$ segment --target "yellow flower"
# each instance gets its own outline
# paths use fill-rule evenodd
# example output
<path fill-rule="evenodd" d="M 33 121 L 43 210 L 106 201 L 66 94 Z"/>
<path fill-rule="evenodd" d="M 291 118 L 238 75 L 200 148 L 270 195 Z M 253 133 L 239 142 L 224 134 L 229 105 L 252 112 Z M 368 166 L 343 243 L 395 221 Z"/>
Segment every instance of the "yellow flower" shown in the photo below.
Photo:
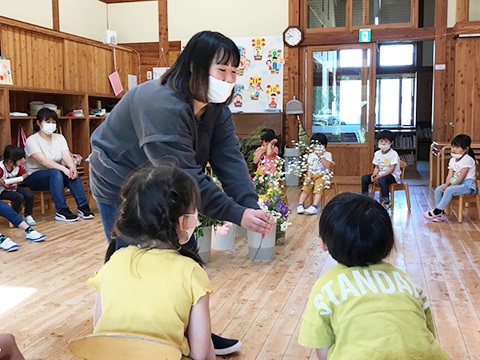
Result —
<path fill-rule="evenodd" d="M 259 198 L 263 200 L 264 201 L 268 201 L 268 197 L 265 195 L 259 195 Z"/>

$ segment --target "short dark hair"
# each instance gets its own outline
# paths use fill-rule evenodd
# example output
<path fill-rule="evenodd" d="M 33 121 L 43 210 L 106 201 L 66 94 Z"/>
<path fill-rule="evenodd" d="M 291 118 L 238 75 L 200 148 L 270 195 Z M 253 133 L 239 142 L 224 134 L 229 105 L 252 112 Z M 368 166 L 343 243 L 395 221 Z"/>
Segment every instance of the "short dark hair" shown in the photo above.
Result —
<path fill-rule="evenodd" d="M 475 155 L 473 150 L 471 148 L 471 137 L 465 134 L 460 134 L 456 136 L 455 136 L 451 142 L 451 145 L 459 147 L 465 150 L 468 148 L 468 155 L 475 159 Z"/>
<path fill-rule="evenodd" d="M 260 137 L 261 141 L 264 141 L 269 142 L 275 139 L 277 139 L 277 137 L 274 130 L 269 128 L 266 128 L 262 130 L 262 133 Z"/>
<path fill-rule="evenodd" d="M 179 217 L 188 213 L 200 207 L 200 194 L 197 182 L 186 172 L 171 162 L 159 165 L 146 167 L 132 174 L 122 188 L 120 194 L 121 204 L 118 212 L 119 216 L 115 224 L 114 232 L 130 245 L 137 245 L 149 240 L 157 240 L 169 244 L 174 248 L 179 250 L 181 254 L 192 258 L 201 263 L 201 259 L 195 254 L 180 247 L 176 227 Z"/>
<path fill-rule="evenodd" d="M 370 197 L 351 192 L 347 192 L 334 197 L 326 206 L 320 218 L 319 225 L 319 234 L 332 257 L 341 264 L 348 266 L 366 266 L 378 263 L 389 255 L 394 245 L 394 234 L 390 217 L 385 209 L 377 202 Z"/>
<path fill-rule="evenodd" d="M 3 159 L 5 161 L 10 161 L 14 164 L 19 160 L 23 158 L 25 158 L 25 151 L 21 148 L 15 145 L 7 145 L 4 150 Z"/>
<path fill-rule="evenodd" d="M 313 135 L 312 133 L 311 142 L 313 144 L 315 142 L 322 144 L 325 148 L 326 146 L 327 148 L 328 140 L 325 134 L 321 133 L 314 133 Z"/>
<path fill-rule="evenodd" d="M 379 134 L 378 132 L 377 140 L 379 140 L 383 139 L 388 140 L 392 143 L 394 142 L 395 136 L 391 131 L 387 130 L 382 130 Z"/>
<path fill-rule="evenodd" d="M 41 121 L 52 119 L 58 122 L 58 116 L 56 112 L 55 111 L 45 107 L 38 111 L 36 120 Z"/>
<path fill-rule="evenodd" d="M 172 88 L 185 94 L 188 98 L 195 99 L 203 103 L 209 103 L 208 95 L 209 79 L 209 70 L 211 65 L 214 60 L 219 64 L 225 65 L 231 63 L 233 67 L 238 67 L 240 60 L 240 54 L 237 46 L 232 40 L 218 32 L 207 31 L 203 31 L 194 35 L 188 42 L 185 48 L 180 54 L 175 62 L 165 73 L 161 79 L 161 84 L 167 84 Z M 228 104 L 232 101 L 234 93 L 232 88 L 232 94 L 224 104 Z"/>

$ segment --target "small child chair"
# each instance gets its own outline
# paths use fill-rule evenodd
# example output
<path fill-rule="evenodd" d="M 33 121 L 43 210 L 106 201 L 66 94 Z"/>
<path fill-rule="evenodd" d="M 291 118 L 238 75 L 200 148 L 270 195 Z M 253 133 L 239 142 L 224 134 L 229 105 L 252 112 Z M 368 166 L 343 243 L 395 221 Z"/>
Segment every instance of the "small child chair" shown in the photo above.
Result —
<path fill-rule="evenodd" d="M 463 222 L 463 212 L 464 204 L 471 202 L 476 202 L 478 217 L 480 221 L 480 180 L 475 180 L 477 192 L 476 194 L 470 194 L 464 195 L 454 196 L 452 200 L 459 200 L 458 217 L 458 222 L 461 223 Z M 448 215 L 450 212 L 450 202 L 445 209 L 445 213 Z M 479 173 L 480 172 L 476 171 L 475 177 L 478 178 Z M 476 166 L 478 167 L 479 162 L 476 159 Z"/>
<path fill-rule="evenodd" d="M 130 360 L 134 359 L 153 360 L 178 360 L 182 359 L 182 353 L 179 347 L 173 344 L 158 338 L 136 334 L 124 333 L 96 333 L 76 339 L 70 341 L 68 346 L 73 355 L 85 360 Z"/>
<path fill-rule="evenodd" d="M 410 201 L 408 184 L 403 182 L 405 169 L 407 165 L 404 161 L 400 160 L 401 176 L 400 183 L 394 183 L 389 186 L 390 195 L 391 199 L 391 205 L 392 211 L 394 208 L 394 192 L 397 190 L 404 190 L 405 192 L 408 209 L 412 208 L 411 207 Z M 380 186 L 377 184 L 372 184 L 369 186 L 373 189 L 372 192 L 372 198 L 373 196 L 374 198 L 376 190 L 380 192 Z"/>

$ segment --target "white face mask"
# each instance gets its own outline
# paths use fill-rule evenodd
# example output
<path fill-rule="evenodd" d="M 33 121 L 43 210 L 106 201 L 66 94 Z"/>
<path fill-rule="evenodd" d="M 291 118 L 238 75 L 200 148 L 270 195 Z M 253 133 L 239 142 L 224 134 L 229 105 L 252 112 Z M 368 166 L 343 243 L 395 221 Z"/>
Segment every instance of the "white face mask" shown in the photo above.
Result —
<path fill-rule="evenodd" d="M 191 238 L 195 230 L 199 223 L 198 216 L 198 212 L 194 214 L 185 214 L 185 216 L 194 217 L 196 221 L 196 223 L 194 227 L 193 228 L 189 228 L 185 230 L 187 232 L 188 238 L 189 239 Z"/>
<path fill-rule="evenodd" d="M 42 125 L 42 129 L 45 134 L 49 135 L 55 132 L 56 130 L 56 123 L 46 123 Z"/>
<path fill-rule="evenodd" d="M 229 97 L 232 93 L 233 88 L 235 85 L 235 83 L 230 83 L 223 81 L 217 79 L 209 75 L 209 84 L 208 99 L 210 103 L 224 103 Z"/>
<path fill-rule="evenodd" d="M 458 154 L 452 153 L 451 154 L 452 158 L 456 159 L 460 159 L 465 153 Z"/>
<path fill-rule="evenodd" d="M 383 151 L 388 151 L 391 147 L 391 145 L 389 144 L 386 144 L 382 145 L 378 145 L 379 149 Z"/>

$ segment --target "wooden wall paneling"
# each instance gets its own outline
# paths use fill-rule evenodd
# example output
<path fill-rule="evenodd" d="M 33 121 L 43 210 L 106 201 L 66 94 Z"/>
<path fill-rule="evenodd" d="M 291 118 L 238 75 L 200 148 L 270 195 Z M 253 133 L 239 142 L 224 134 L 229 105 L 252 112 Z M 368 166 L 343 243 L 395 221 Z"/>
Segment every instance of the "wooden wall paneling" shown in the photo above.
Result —
<path fill-rule="evenodd" d="M 68 146 L 70 150 L 73 149 L 73 140 L 75 136 L 76 135 L 72 133 L 72 121 L 78 121 L 75 119 L 64 117 L 60 117 L 57 124 L 57 132 L 62 134 L 65 138 L 67 142 Z"/>
<path fill-rule="evenodd" d="M 467 22 L 469 19 L 469 1 L 476 1 L 474 0 L 456 0 L 456 14 L 455 16 L 457 24 L 459 22 Z"/>
<path fill-rule="evenodd" d="M 10 144 L 11 134 L 10 119 L 8 111 L 9 97 L 9 91 L 3 86 L 0 90 L 0 149 L 4 149 L 6 145 Z"/>
<path fill-rule="evenodd" d="M 447 120 L 445 116 L 445 104 L 447 84 L 446 81 L 446 72 L 451 70 L 446 68 L 447 64 L 446 52 L 447 42 L 447 14 L 448 0 L 435 0 L 435 20 L 434 69 L 433 109 L 433 140 L 438 142 L 442 140 L 444 125 Z M 443 65 L 444 63 L 446 69 L 435 69 L 435 65 Z"/>
<path fill-rule="evenodd" d="M 256 129 L 259 125 L 265 125 L 265 127 L 273 129 L 280 138 L 279 148 L 282 149 L 284 144 L 283 127 L 283 113 L 233 113 L 233 119 L 236 126 L 236 135 L 241 138 L 249 134 Z M 259 141 L 260 144 L 260 138 Z"/>
<path fill-rule="evenodd" d="M 466 123 L 465 115 L 465 103 L 467 94 L 466 90 L 467 63 L 466 58 L 468 51 L 467 46 L 467 42 L 460 39 L 456 42 L 455 53 L 455 70 L 456 74 L 455 79 L 455 116 L 454 121 L 455 125 L 455 133 L 465 133 L 465 121 Z"/>
<path fill-rule="evenodd" d="M 448 35 L 446 38 L 446 52 L 445 61 L 446 65 L 445 76 L 444 101 L 444 117 L 439 121 L 434 121 L 434 129 L 438 130 L 437 140 L 449 142 L 454 138 L 455 129 L 450 125 L 450 121 L 454 123 L 455 117 L 455 79 L 456 75 L 455 52 L 455 41 L 452 35 Z"/>
<path fill-rule="evenodd" d="M 59 0 L 52 0 L 52 8 L 53 26 L 53 30 L 58 31 L 60 31 L 59 20 Z"/>
<path fill-rule="evenodd" d="M 472 103 L 474 108 L 473 108 L 472 131 L 471 130 L 472 140 L 475 143 L 480 143 L 480 62 L 477 55 L 475 57 L 474 79 L 473 86 L 474 86 L 473 93 L 474 93 Z M 476 45 L 474 50 L 474 54 L 478 54 L 480 50 L 480 41 L 477 37 L 475 40 Z"/>
<path fill-rule="evenodd" d="M 363 25 L 369 25 L 369 16 L 370 0 L 362 0 L 362 11 Z"/>
<path fill-rule="evenodd" d="M 161 66 L 165 67 L 170 65 L 166 61 L 169 57 L 169 53 L 168 30 L 168 9 L 167 0 L 158 0 L 159 27 L 159 51 L 162 52 L 165 56 L 160 55 L 160 62 Z"/>

